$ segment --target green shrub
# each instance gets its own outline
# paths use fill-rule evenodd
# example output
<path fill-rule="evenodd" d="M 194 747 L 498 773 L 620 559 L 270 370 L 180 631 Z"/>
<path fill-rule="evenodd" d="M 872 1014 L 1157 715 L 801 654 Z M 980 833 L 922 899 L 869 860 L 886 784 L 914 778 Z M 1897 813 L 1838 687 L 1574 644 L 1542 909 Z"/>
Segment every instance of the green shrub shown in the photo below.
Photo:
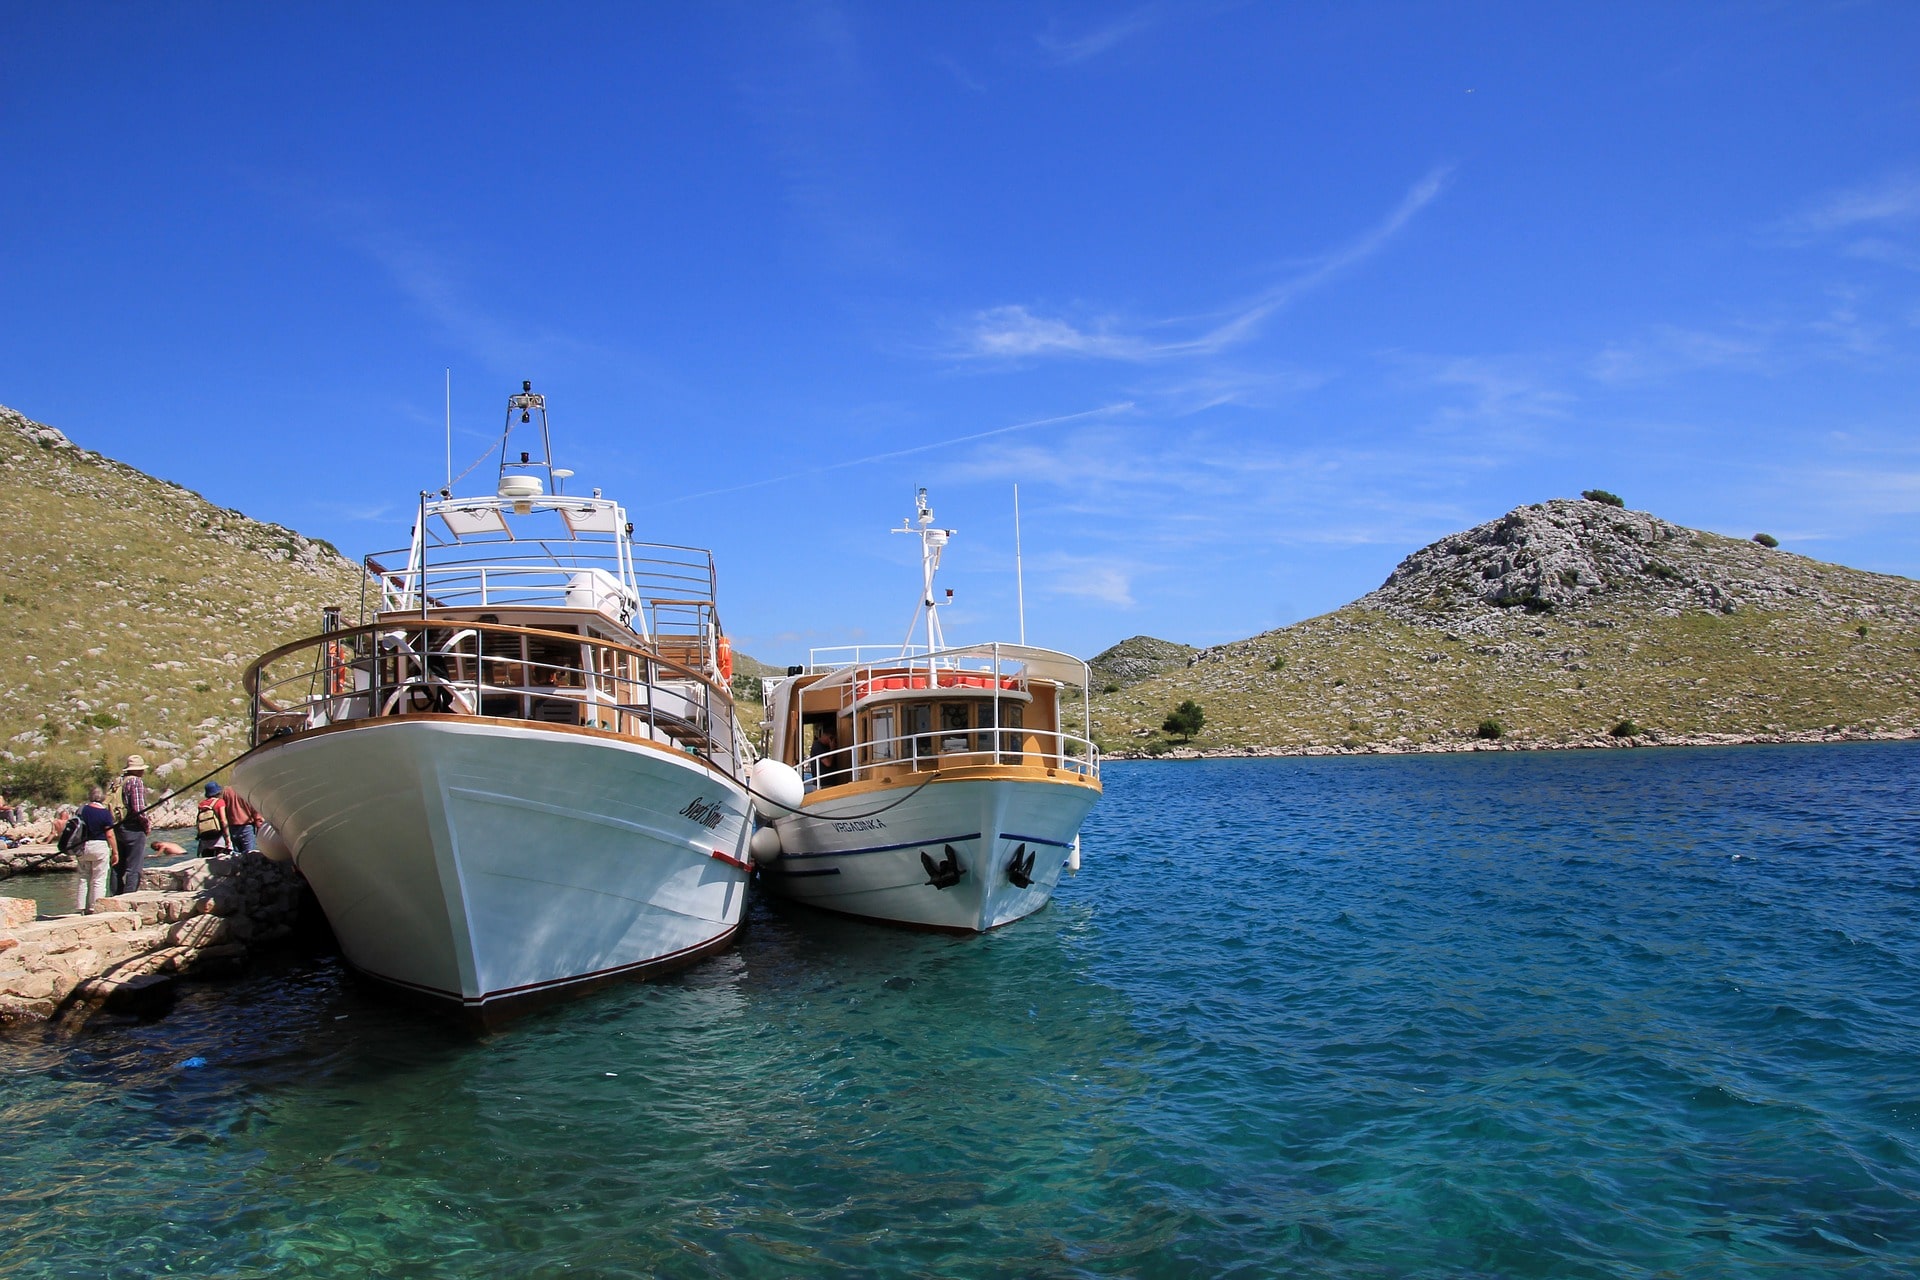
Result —
<path fill-rule="evenodd" d="M 1857 626 L 1856 631 L 1859 637 L 1866 638 L 1869 633 L 1869 627 L 1864 623 Z"/>
<path fill-rule="evenodd" d="M 1481 721 L 1476 730 L 1476 737 L 1481 739 L 1496 740 L 1504 737 L 1505 731 L 1503 726 L 1496 720 L 1489 718 Z"/>
<path fill-rule="evenodd" d="M 1163 721 L 1162 732 L 1180 736 L 1183 741 L 1188 741 L 1201 730 L 1205 721 L 1204 711 L 1197 702 L 1190 699 L 1184 701 Z"/>
<path fill-rule="evenodd" d="M 1611 736 L 1618 738 L 1632 738 L 1640 735 L 1641 731 L 1632 719 L 1628 718 L 1621 721 L 1615 725 L 1611 731 Z"/>
<path fill-rule="evenodd" d="M 1648 561 L 1644 567 L 1645 571 L 1652 576 L 1667 581 L 1674 581 L 1679 579 L 1681 575 L 1671 567 L 1657 561 Z"/>
<path fill-rule="evenodd" d="M 1779 539 L 1767 533 L 1757 533 L 1752 536 L 1752 541 L 1770 549 L 1779 547 Z"/>
<path fill-rule="evenodd" d="M 0 766 L 0 791 L 12 801 L 29 800 L 44 804 L 57 804 L 68 800 L 78 779 L 75 771 L 58 765 L 37 761 L 17 761 Z"/>
<path fill-rule="evenodd" d="M 1269 670 L 1276 672 L 1283 670 L 1287 664 L 1287 658 L 1283 655 L 1275 655 L 1269 664 Z"/>
<path fill-rule="evenodd" d="M 110 713 L 102 711 L 82 717 L 82 722 L 98 729 L 109 729 L 117 727 L 122 723 L 117 717 Z"/>
<path fill-rule="evenodd" d="M 1624 509 L 1624 500 L 1617 495 L 1602 489 L 1591 489 L 1582 491 L 1581 497 L 1587 500 Z"/>

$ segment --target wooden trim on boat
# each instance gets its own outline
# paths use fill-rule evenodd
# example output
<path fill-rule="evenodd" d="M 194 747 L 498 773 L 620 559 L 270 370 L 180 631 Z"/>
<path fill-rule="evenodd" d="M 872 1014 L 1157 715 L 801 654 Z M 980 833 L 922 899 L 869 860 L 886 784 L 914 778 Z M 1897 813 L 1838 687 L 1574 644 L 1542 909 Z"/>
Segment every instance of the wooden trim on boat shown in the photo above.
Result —
<path fill-rule="evenodd" d="M 1104 791 L 1100 780 L 1071 769 L 1033 765 L 994 765 L 988 764 L 914 771 L 909 769 L 875 779 L 868 779 L 832 785 L 809 792 L 802 799 L 803 810 L 826 800 L 908 789 L 935 782 L 984 781 L 1020 781 L 1085 786 L 1097 791 Z"/>
<path fill-rule="evenodd" d="M 644 748 L 676 760 L 700 765 L 718 777 L 744 787 L 745 781 L 707 759 L 680 748 L 639 737 L 596 728 L 505 717 L 427 712 L 393 716 L 366 717 L 267 739 L 255 746 L 249 754 L 260 755 L 272 748 L 291 745 L 331 734 L 410 724 L 429 723 L 517 728 L 600 739 Z"/>

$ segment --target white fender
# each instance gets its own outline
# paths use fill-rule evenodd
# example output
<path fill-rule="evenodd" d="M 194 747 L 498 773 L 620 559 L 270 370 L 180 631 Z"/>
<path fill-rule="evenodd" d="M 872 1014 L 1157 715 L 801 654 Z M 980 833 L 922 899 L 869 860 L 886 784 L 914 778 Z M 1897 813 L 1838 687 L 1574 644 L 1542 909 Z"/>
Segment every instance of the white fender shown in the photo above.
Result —
<path fill-rule="evenodd" d="M 798 772 L 790 766 L 776 760 L 762 758 L 752 766 L 750 781 L 755 793 L 754 808 L 763 821 L 772 822 L 788 815 L 789 811 L 799 809 L 804 797 L 804 785 Z"/>
<path fill-rule="evenodd" d="M 1081 837 L 1076 831 L 1067 863 L 1067 868 L 1070 873 L 1077 873 L 1081 866 Z"/>
<path fill-rule="evenodd" d="M 780 833 L 772 826 L 764 826 L 756 830 L 750 840 L 750 850 L 753 860 L 762 865 L 769 865 L 780 857 L 782 846 Z"/>

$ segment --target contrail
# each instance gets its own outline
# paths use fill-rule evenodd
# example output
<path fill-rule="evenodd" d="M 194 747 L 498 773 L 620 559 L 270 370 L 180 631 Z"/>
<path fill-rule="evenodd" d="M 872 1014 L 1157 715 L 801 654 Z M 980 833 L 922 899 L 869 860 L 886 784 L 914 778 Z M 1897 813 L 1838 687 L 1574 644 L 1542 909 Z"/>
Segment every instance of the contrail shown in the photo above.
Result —
<path fill-rule="evenodd" d="M 1076 413 L 1019 423 L 912 447 L 834 463 L 729 487 L 680 496 L 658 505 L 666 505 L 734 493 L 797 479 L 953 446 L 1012 432 L 1120 412 L 1133 408 L 1135 402 L 1126 401 Z"/>

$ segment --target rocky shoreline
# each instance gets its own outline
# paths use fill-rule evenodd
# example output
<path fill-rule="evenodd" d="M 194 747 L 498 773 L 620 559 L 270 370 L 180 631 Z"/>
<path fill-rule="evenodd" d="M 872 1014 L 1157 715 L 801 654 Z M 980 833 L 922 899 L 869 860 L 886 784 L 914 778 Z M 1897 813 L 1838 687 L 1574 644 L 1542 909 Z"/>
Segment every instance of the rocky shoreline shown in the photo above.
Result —
<path fill-rule="evenodd" d="M 254 950 L 291 940 L 300 918 L 305 883 L 291 866 L 250 854 L 183 861 L 144 870 L 139 891 L 102 899 L 94 914 L 41 917 L 33 899 L 0 897 L 0 1024 L 60 1020 L 102 1009 L 147 1014 L 167 1007 L 178 979 L 232 974 L 244 968 Z"/>
<path fill-rule="evenodd" d="M 1435 742 L 1388 741 L 1348 745 L 1263 746 L 1207 748 L 1177 747 L 1158 753 L 1139 751 L 1115 751 L 1104 754 L 1108 761 L 1271 758 L 1488 752 L 1631 749 L 1644 748 L 1920 740 L 1920 729 L 1888 730 L 1816 730 L 1745 734 L 1663 734 L 1649 731 L 1632 737 L 1597 735 L 1572 740 L 1484 739 L 1473 738 Z"/>

